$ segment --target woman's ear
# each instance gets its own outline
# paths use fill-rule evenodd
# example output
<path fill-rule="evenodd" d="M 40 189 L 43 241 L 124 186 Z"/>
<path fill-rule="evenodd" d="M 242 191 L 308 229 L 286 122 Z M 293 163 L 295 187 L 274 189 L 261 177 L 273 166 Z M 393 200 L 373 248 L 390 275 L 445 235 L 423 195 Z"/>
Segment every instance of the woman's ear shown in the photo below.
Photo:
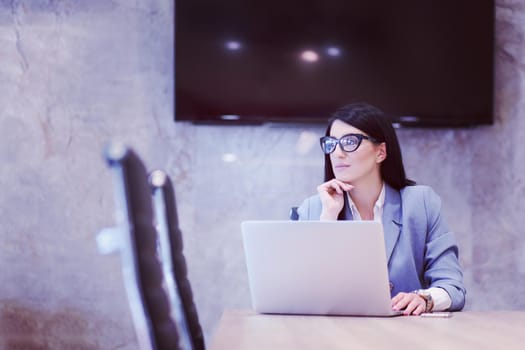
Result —
<path fill-rule="evenodd" d="M 379 163 L 380 163 L 385 160 L 387 156 L 386 148 L 386 144 L 387 143 L 383 142 L 378 145 L 378 151 L 376 157 L 376 162 Z"/>

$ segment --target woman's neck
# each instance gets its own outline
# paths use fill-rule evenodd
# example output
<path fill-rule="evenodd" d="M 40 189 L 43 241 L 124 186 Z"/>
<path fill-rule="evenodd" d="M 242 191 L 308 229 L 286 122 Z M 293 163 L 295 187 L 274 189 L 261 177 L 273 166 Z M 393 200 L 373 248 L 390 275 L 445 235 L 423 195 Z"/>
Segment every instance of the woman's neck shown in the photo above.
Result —
<path fill-rule="evenodd" d="M 373 179 L 373 180 L 366 183 L 356 184 L 354 188 L 349 192 L 351 198 L 358 210 L 360 215 L 363 220 L 374 220 L 374 206 L 379 197 L 383 186 L 383 182 L 381 178 Z"/>

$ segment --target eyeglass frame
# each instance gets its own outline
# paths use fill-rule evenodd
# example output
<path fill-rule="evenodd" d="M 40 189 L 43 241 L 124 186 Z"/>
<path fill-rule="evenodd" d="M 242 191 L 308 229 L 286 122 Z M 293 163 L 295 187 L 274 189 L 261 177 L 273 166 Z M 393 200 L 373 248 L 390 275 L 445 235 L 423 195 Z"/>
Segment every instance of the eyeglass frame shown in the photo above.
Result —
<path fill-rule="evenodd" d="M 338 139 L 334 137 L 330 136 L 324 136 L 320 138 L 320 145 L 322 150 L 325 155 L 328 155 L 332 153 L 336 150 L 338 144 L 342 151 L 349 153 L 356 151 L 360 146 L 363 140 L 365 139 L 370 141 L 374 143 L 380 143 L 378 140 L 370 136 L 363 135 L 363 134 L 354 133 L 350 133 L 342 136 Z M 358 142 L 354 149 L 350 151 L 345 150 L 342 144 L 341 143 L 341 139 L 343 139 L 349 136 L 353 136 L 357 138 Z M 337 142 L 333 150 L 327 153 L 324 148 L 323 145 L 324 141 L 328 139 L 331 139 L 337 141 Z"/>

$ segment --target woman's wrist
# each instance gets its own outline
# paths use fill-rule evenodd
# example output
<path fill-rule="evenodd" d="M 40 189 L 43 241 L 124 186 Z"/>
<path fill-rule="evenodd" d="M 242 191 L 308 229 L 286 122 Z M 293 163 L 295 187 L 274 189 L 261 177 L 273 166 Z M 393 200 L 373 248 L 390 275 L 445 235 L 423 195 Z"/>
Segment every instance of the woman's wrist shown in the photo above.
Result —
<path fill-rule="evenodd" d="M 320 217 L 320 221 L 336 221 L 338 217 L 338 213 L 333 213 L 322 211 Z"/>

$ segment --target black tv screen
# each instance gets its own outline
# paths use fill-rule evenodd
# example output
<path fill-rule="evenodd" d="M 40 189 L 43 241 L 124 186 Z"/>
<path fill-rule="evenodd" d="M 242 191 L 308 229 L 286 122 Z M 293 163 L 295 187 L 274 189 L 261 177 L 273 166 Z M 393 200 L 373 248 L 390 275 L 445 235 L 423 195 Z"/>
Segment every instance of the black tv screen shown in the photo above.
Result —
<path fill-rule="evenodd" d="M 176 0 L 175 38 L 175 120 L 202 123 L 258 123 L 271 122 L 324 123 L 337 108 L 351 102 L 368 102 L 379 107 L 397 123 L 408 126 L 438 126 L 449 127 L 491 124 L 493 117 L 494 1 L 482 0 L 256 0 Z"/>

